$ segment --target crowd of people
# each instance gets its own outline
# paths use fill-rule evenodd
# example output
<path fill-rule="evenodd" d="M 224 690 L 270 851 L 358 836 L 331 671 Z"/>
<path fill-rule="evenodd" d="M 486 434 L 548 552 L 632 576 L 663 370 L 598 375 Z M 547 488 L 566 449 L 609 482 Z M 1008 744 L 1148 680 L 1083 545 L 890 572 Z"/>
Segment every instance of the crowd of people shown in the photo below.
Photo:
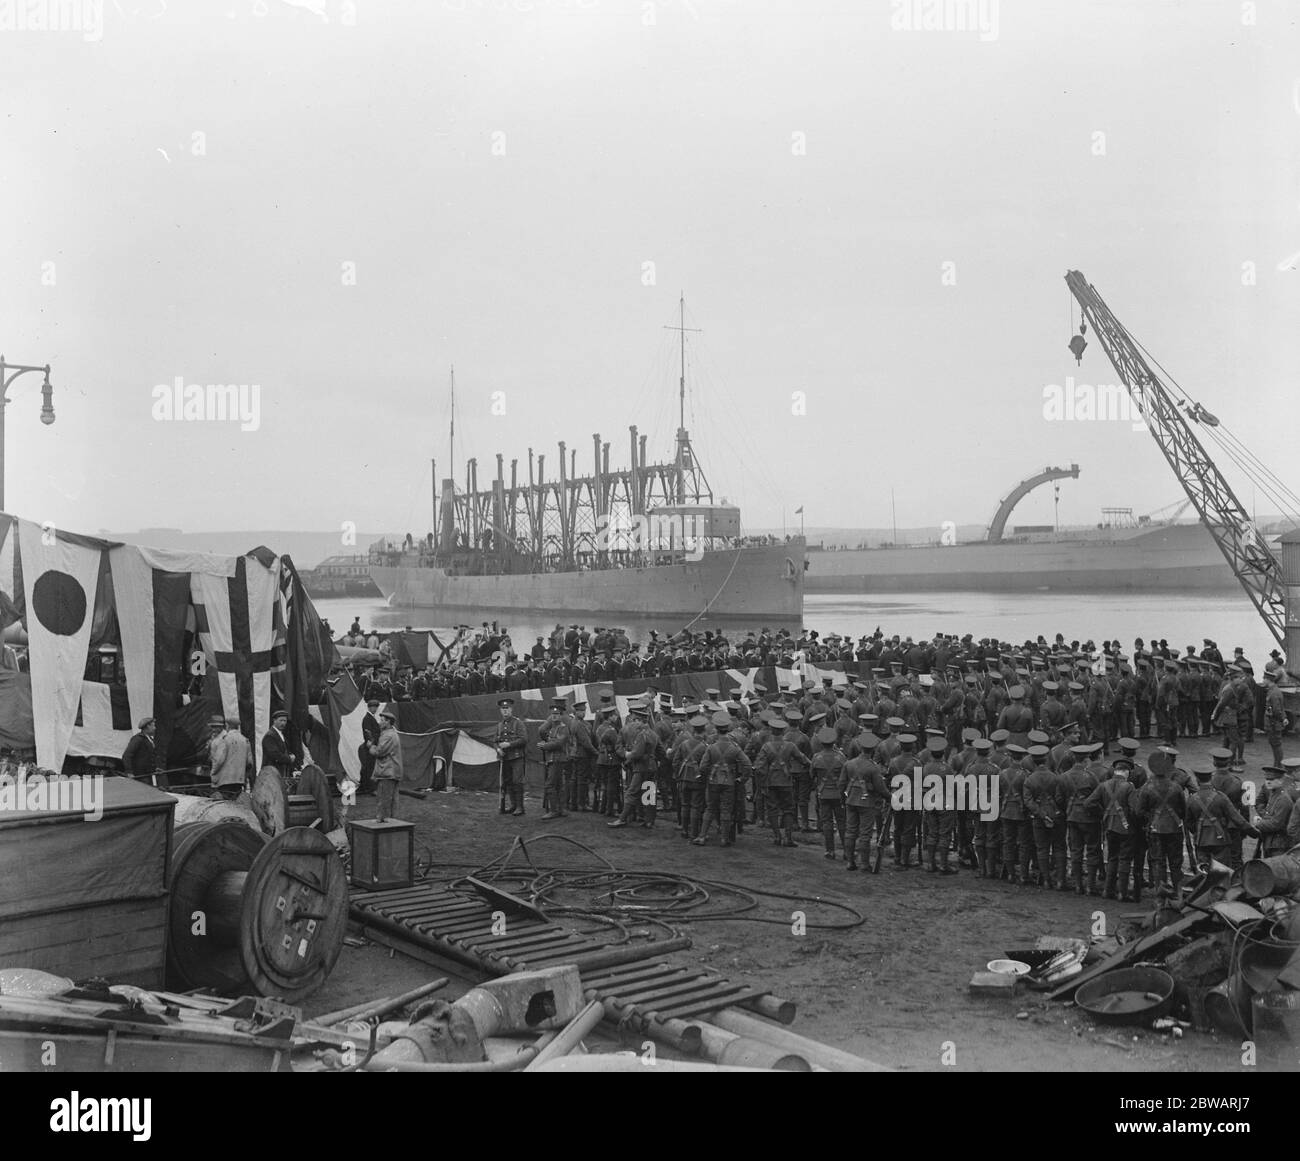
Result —
<path fill-rule="evenodd" d="M 997 718 L 1012 683 L 1028 684 L 1035 712 L 1046 680 L 1054 680 L 1065 718 L 1079 722 L 1083 734 L 1148 738 L 1153 732 L 1167 741 L 1223 731 L 1229 716 L 1239 721 L 1234 746 L 1250 742 L 1258 729 L 1277 742 L 1290 717 L 1280 691 L 1292 680 L 1275 649 L 1260 674 L 1239 646 L 1227 660 L 1212 639 L 1180 651 L 1163 640 L 1135 641 L 1129 653 L 1116 641 L 1066 643 L 1062 636 L 1016 644 L 940 634 L 929 640 L 885 636 L 880 630 L 858 639 L 809 631 L 796 636 L 786 629 L 730 635 L 721 630 L 684 631 L 664 638 L 652 629 L 645 644 L 631 641 L 625 629 L 557 624 L 549 636 L 540 636 L 522 653 L 517 653 L 507 630 L 486 623 L 476 632 L 461 626 L 459 647 L 423 670 L 395 665 L 363 674 L 363 684 L 385 700 L 437 699 L 619 680 L 647 680 L 684 673 L 839 664 L 859 670 L 867 666 L 890 678 L 889 700 L 915 701 L 921 731 L 942 716 L 945 725 L 961 713 L 963 724 L 980 727 Z M 1221 704 L 1227 685 L 1234 705 Z"/>
<path fill-rule="evenodd" d="M 820 832 L 827 859 L 843 858 L 847 870 L 878 870 L 889 847 L 894 869 L 953 874 L 962 866 L 1014 884 L 1140 901 L 1145 886 L 1178 893 L 1185 860 L 1240 866 L 1245 839 L 1253 838 L 1262 857 L 1300 845 L 1300 758 L 1285 758 L 1282 740 L 1290 725 L 1282 688 L 1292 678 L 1275 650 L 1256 687 L 1253 666 L 1239 648 L 1226 660 L 1212 640 L 1180 652 L 1161 641 L 1123 654 L 1116 643 L 1028 642 L 1023 646 L 942 636 L 920 643 L 876 634 L 850 648 L 852 660 L 877 663 L 782 691 L 708 690 L 706 699 L 687 705 L 651 688 L 621 722 L 612 693 L 596 707 L 556 697 L 539 737 L 545 765 L 544 819 L 587 810 L 605 814 L 611 827 L 654 827 L 663 810 L 672 813 L 680 836 L 702 846 L 716 833 L 728 847 L 750 826 L 767 828 L 777 846 L 795 846 L 794 835 Z M 740 653 L 783 669 L 801 655 L 823 661 L 845 660 L 843 638 L 746 637 Z M 503 697 L 497 741 L 502 764 L 502 812 L 523 814 L 521 733 L 512 698 Z M 913 784 L 996 787 L 993 814 L 938 798 L 933 808 Z M 1259 793 L 1239 776 L 1259 718 L 1272 752 Z M 1200 736 L 1219 740 L 1204 762 L 1185 762 L 1177 750 L 1178 739 Z M 712 634 L 701 641 L 666 642 L 650 654 L 706 647 L 731 653 L 732 644 Z M 552 644 L 544 647 L 547 666 L 565 661 Z"/>

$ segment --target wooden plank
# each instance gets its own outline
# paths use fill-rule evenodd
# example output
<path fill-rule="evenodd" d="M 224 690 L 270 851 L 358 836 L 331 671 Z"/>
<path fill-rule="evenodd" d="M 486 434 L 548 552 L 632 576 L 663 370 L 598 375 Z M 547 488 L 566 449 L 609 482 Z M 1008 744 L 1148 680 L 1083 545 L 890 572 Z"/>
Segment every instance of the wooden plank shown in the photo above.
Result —
<path fill-rule="evenodd" d="M 163 897 L 157 899 L 122 901 L 50 914 L 13 918 L 0 923 L 0 962 L 7 967 L 31 967 L 79 980 L 99 975 L 113 982 L 133 983 L 143 987 L 159 987 L 164 983 L 167 900 Z"/>

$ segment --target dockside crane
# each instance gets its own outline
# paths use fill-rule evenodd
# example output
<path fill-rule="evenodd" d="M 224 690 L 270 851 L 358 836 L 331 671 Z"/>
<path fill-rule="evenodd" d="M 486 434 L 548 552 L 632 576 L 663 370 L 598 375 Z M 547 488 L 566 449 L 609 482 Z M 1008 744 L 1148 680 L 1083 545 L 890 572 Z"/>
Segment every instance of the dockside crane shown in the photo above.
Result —
<path fill-rule="evenodd" d="M 1078 270 L 1066 273 L 1066 283 L 1082 313 L 1078 332 L 1070 339 L 1069 348 L 1079 362 L 1087 345 L 1088 327 L 1101 344 L 1165 458 L 1234 573 L 1281 648 L 1285 646 L 1285 591 L 1279 559 L 1258 535 L 1253 520 L 1194 432 L 1192 422 L 1217 429 L 1220 420 L 1196 403 L 1181 404 L 1145 356 L 1140 345 L 1112 313 L 1097 291 Z"/>

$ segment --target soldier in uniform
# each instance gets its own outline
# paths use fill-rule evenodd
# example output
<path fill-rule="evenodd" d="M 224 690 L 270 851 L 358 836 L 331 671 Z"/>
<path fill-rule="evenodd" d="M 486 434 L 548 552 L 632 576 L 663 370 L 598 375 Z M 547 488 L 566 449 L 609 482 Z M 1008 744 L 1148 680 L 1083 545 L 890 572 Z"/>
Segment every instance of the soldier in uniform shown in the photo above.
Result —
<path fill-rule="evenodd" d="M 706 784 L 707 808 L 701 833 L 693 841 L 695 845 L 705 845 L 712 822 L 718 824 L 721 836 L 721 846 L 732 846 L 731 834 L 734 816 L 736 783 L 752 770 L 749 760 L 730 736 L 731 718 L 725 711 L 719 711 L 710 719 L 717 733 L 716 741 L 707 746 L 700 760 L 700 770 Z"/>
<path fill-rule="evenodd" d="M 657 792 L 654 782 L 658 761 L 659 738 L 649 724 L 649 706 L 643 702 L 632 705 L 632 716 L 620 739 L 620 754 L 628 770 L 623 809 L 619 817 L 606 825 L 615 828 L 626 827 L 639 810 L 643 813 L 641 828 L 652 829 L 656 818 Z"/>
<path fill-rule="evenodd" d="M 1199 764 L 1192 769 L 1197 782 L 1197 788 L 1186 798 L 1186 827 L 1192 842 L 1198 864 L 1208 865 L 1212 859 L 1226 864 L 1230 861 L 1234 830 L 1257 836 L 1258 832 L 1236 809 L 1225 794 L 1214 788 L 1212 781 L 1214 770 L 1211 764 Z"/>
<path fill-rule="evenodd" d="M 705 729 L 708 724 L 707 719 L 697 715 L 690 720 L 691 733 L 680 738 L 673 746 L 673 760 L 680 788 L 681 836 L 691 841 L 699 836 L 705 805 L 704 786 L 700 769 L 700 761 L 706 748 Z"/>
<path fill-rule="evenodd" d="M 1238 730 L 1242 737 L 1242 746 L 1249 745 L 1253 741 L 1255 718 L 1255 695 L 1253 672 L 1247 664 L 1239 661 L 1239 673 L 1234 683 L 1238 699 Z"/>
<path fill-rule="evenodd" d="M 1180 694 L 1177 676 L 1177 661 L 1168 660 L 1165 664 L 1165 674 L 1160 680 L 1157 687 L 1155 705 L 1160 737 L 1171 746 L 1177 742 L 1179 715 L 1179 698 Z"/>
<path fill-rule="evenodd" d="M 1235 691 L 1230 680 L 1225 678 L 1222 683 L 1211 717 L 1212 725 L 1223 732 L 1223 748 L 1230 753 L 1230 762 L 1234 765 L 1239 762 L 1242 749 L 1237 726 L 1237 700 Z"/>
<path fill-rule="evenodd" d="M 1273 766 L 1281 766 L 1283 759 L 1282 735 L 1286 727 L 1287 718 L 1282 691 L 1278 681 L 1279 673 L 1275 670 L 1265 670 L 1264 724 L 1268 743 L 1272 752 Z"/>
<path fill-rule="evenodd" d="M 1022 685 L 1013 685 L 1008 690 L 1009 702 L 1002 710 L 996 724 L 997 728 L 1007 730 L 1010 736 L 1009 741 L 1020 746 L 1027 745 L 1029 731 L 1033 729 L 1034 717 L 1032 710 L 1024 704 L 1025 691 Z"/>
<path fill-rule="evenodd" d="M 845 841 L 845 813 L 840 783 L 844 764 L 843 756 L 836 746 L 837 736 L 834 728 L 824 727 L 814 736 L 819 748 L 812 758 L 811 769 L 814 786 L 819 802 L 819 815 L 825 846 L 825 858 L 834 860 L 835 856 L 835 834 L 838 829 L 842 849 Z"/>
<path fill-rule="evenodd" d="M 545 771 L 543 821 L 565 816 L 564 808 L 565 772 L 571 753 L 571 734 L 565 719 L 567 699 L 563 697 L 554 697 L 547 721 L 539 728 L 539 749 L 543 752 Z"/>
<path fill-rule="evenodd" d="M 509 698 L 500 698 L 497 703 L 501 713 L 495 737 L 496 751 L 501 762 L 501 800 L 499 812 L 522 816 L 525 812 L 523 803 L 524 799 L 525 759 L 527 735 L 524 723 L 513 715 L 513 701 Z"/>
<path fill-rule="evenodd" d="M 880 740 L 871 734 L 865 733 L 858 738 L 857 753 L 845 763 L 841 775 L 841 788 L 846 798 L 847 818 L 845 848 L 848 870 L 858 870 L 858 855 L 862 858 L 862 870 L 872 870 L 871 841 L 883 812 L 888 809 L 889 791 L 883 770 L 872 754 Z"/>
<path fill-rule="evenodd" d="M 1031 820 L 1040 873 L 1039 886 L 1067 891 L 1065 830 L 1066 800 L 1060 779 L 1046 767 L 1047 746 L 1037 745 L 1030 748 L 1029 756 L 1033 763 L 1033 769 L 1024 780 L 1021 792 L 1025 809 Z"/>
<path fill-rule="evenodd" d="M 1091 753 L 1091 746 L 1077 746 L 1072 749 L 1062 772 L 1062 788 L 1067 797 L 1067 832 L 1071 877 L 1077 894 L 1098 895 L 1097 878 L 1101 861 L 1101 813 L 1090 800 L 1100 781 L 1084 765 Z"/>
<path fill-rule="evenodd" d="M 1207 736 L 1215 732 L 1213 721 L 1213 711 L 1218 699 L 1219 679 L 1217 668 L 1204 654 L 1200 660 L 1198 677 L 1199 711 L 1202 735 Z"/>
<path fill-rule="evenodd" d="M 1265 858 L 1285 853 L 1291 846 L 1287 833 L 1294 804 L 1284 789 L 1283 782 L 1286 770 L 1280 767 L 1267 766 L 1263 768 L 1267 796 L 1256 810 L 1255 827 L 1260 840 L 1256 852 L 1256 858 Z"/>
<path fill-rule="evenodd" d="M 363 740 L 359 750 L 361 764 L 358 794 L 367 795 L 374 793 L 373 775 L 375 760 L 371 747 L 377 744 L 382 727 L 379 720 L 378 711 L 381 703 L 377 697 L 368 697 L 367 702 L 367 712 L 362 718 L 361 725 Z"/>
<path fill-rule="evenodd" d="M 1034 854 L 1033 847 L 1032 820 L 1023 803 L 1023 786 L 1027 773 L 1019 761 L 1016 750 L 1023 754 L 1023 747 L 998 739 L 999 735 L 1006 736 L 1006 730 L 998 730 L 994 734 L 995 750 L 992 761 L 1000 766 L 999 787 L 999 799 L 1003 853 L 1002 865 L 1004 877 L 1016 885 L 1028 886 L 1030 861 Z"/>
<path fill-rule="evenodd" d="M 1100 825 L 1105 837 L 1106 865 L 1103 895 L 1106 899 L 1141 902 L 1141 881 L 1136 875 L 1130 885 L 1135 845 L 1142 840 L 1141 829 L 1134 818 L 1131 800 L 1135 792 L 1129 778 L 1135 764 L 1129 757 L 1119 757 L 1111 765 L 1111 777 L 1099 783 L 1088 798 L 1087 805 L 1100 814 Z"/>
<path fill-rule="evenodd" d="M 1243 813 L 1243 782 L 1230 768 L 1233 752 L 1223 747 L 1216 747 L 1208 753 L 1214 764 L 1210 782 L 1214 789 L 1224 794 L 1237 812 Z M 1230 827 L 1226 862 L 1235 871 L 1242 865 L 1242 843 L 1244 836 L 1244 828 Z"/>
<path fill-rule="evenodd" d="M 793 709 L 786 711 L 786 720 L 791 724 L 790 739 L 808 761 L 807 767 L 799 767 L 792 771 L 793 795 L 795 814 L 795 821 L 800 833 L 813 833 L 813 829 L 809 824 L 809 800 L 812 790 L 811 760 L 813 753 L 811 738 L 799 727 L 803 716 Z"/>
<path fill-rule="evenodd" d="M 772 829 L 776 845 L 790 847 L 796 846 L 792 836 L 795 818 L 793 791 L 795 781 L 792 775 L 792 768 L 808 768 L 811 762 L 787 736 L 789 724 L 784 718 L 774 717 L 771 723 L 771 736 L 760 750 L 755 765 L 766 785 L 767 803 L 767 817 Z"/>
<path fill-rule="evenodd" d="M 1068 710 L 1057 697 L 1059 686 L 1056 681 L 1045 681 L 1042 686 L 1045 696 L 1039 712 L 1039 723 L 1042 730 L 1047 733 L 1052 742 L 1058 741 L 1068 721 Z"/>
<path fill-rule="evenodd" d="M 999 878 L 1002 850 L 1000 799 L 998 817 L 987 820 L 974 811 L 974 847 L 980 878 Z M 1000 780 L 1000 769 L 990 760 L 995 744 L 991 740 L 981 738 L 973 742 L 974 756 L 962 769 L 963 776 L 975 776 L 976 782 L 970 785 L 977 787 L 983 782 L 990 782 L 996 778 Z"/>
<path fill-rule="evenodd" d="M 620 813 L 621 771 L 620 740 L 616 717 L 616 707 L 612 704 L 602 705 L 596 731 L 596 743 L 597 747 L 596 770 L 601 812 L 607 817 L 614 817 Z"/>
<path fill-rule="evenodd" d="M 1176 899 L 1181 886 L 1185 805 L 1182 789 L 1171 778 L 1171 760 L 1161 752 L 1150 756 L 1147 764 L 1149 777 L 1138 793 L 1134 811 L 1147 835 L 1153 890 L 1159 891 L 1167 873 L 1170 886 Z"/>
<path fill-rule="evenodd" d="M 1135 652 L 1134 657 L 1136 672 L 1134 683 L 1134 699 L 1136 715 L 1135 732 L 1130 732 L 1129 736 L 1145 739 L 1150 737 L 1152 703 L 1154 696 L 1152 669 L 1146 655 Z"/>
<path fill-rule="evenodd" d="M 894 847 L 893 865 L 895 870 L 910 870 L 912 851 L 918 840 L 919 811 L 912 808 L 912 785 L 914 778 L 914 768 L 919 764 L 915 749 L 918 739 L 913 734 L 899 734 L 894 741 L 900 750 L 887 764 L 887 781 L 892 797 L 901 797 L 908 805 L 894 811 L 893 843 Z M 878 750 L 883 748 L 883 742 Z"/>
<path fill-rule="evenodd" d="M 951 768 L 943 758 L 947 747 L 944 738 L 933 737 L 927 743 L 928 756 L 922 771 L 923 795 L 927 786 L 937 784 L 941 789 L 941 800 L 937 808 L 928 804 L 922 811 L 924 850 L 926 861 L 925 868 L 928 873 L 957 874 L 957 868 L 951 866 L 949 861 L 951 840 L 956 827 L 956 813 L 947 797 Z"/>
<path fill-rule="evenodd" d="M 594 760 L 597 755 L 597 748 L 593 737 L 592 728 L 586 720 L 587 705 L 584 699 L 575 701 L 573 717 L 570 726 L 573 746 L 572 775 L 569 803 L 570 809 L 587 813 L 590 809 L 589 792 Z"/>

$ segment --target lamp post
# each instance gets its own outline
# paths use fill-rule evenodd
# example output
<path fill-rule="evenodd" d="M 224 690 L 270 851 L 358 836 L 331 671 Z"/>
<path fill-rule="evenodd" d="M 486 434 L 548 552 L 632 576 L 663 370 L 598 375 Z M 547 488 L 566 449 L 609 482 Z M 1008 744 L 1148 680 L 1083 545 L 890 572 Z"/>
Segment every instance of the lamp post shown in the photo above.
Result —
<path fill-rule="evenodd" d="M 42 424 L 51 425 L 56 420 L 52 402 L 52 386 L 49 379 L 50 368 L 48 364 L 43 366 L 8 364 L 0 354 L 0 511 L 4 511 L 5 499 L 4 491 L 5 461 L 5 407 L 9 402 L 7 391 L 11 383 L 24 373 L 33 372 L 43 372 L 44 380 L 42 389 L 43 401 L 40 416 Z"/>

